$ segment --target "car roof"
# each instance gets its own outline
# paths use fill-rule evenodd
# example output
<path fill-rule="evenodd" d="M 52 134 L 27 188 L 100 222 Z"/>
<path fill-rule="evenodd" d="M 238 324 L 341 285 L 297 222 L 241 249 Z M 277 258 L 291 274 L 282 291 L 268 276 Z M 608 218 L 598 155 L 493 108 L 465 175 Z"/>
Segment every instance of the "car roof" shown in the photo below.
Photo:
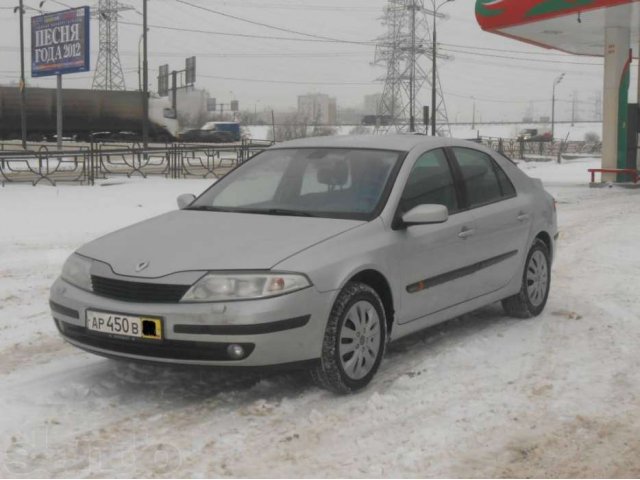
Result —
<path fill-rule="evenodd" d="M 284 142 L 276 144 L 273 148 L 351 148 L 372 149 L 389 150 L 407 152 L 419 147 L 420 149 L 439 148 L 450 146 L 464 146 L 477 148 L 484 150 L 480 145 L 469 141 L 452 139 L 445 137 L 436 137 L 421 135 L 403 134 L 391 134 L 389 135 L 357 135 L 335 136 L 311 137 Z"/>

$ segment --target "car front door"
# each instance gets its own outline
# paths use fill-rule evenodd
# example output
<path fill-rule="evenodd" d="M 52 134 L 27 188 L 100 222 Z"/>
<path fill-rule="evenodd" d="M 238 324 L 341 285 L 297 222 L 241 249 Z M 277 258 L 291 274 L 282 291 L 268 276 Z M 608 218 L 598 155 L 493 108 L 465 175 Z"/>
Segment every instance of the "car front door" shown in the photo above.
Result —
<path fill-rule="evenodd" d="M 475 298 L 496 291 L 505 286 L 518 272 L 524 260 L 531 226 L 531 208 L 527 195 L 518 195 L 513 185 L 505 173 L 490 155 L 475 149 L 455 147 L 451 150 L 461 176 L 467 206 L 472 214 L 475 222 L 475 232 L 467 241 L 472 253 L 472 264 L 475 271 L 469 292 L 470 298 Z"/>
<path fill-rule="evenodd" d="M 449 219 L 441 224 L 405 226 L 394 226 L 394 262 L 397 277 L 401 282 L 400 307 L 398 311 L 398 322 L 402 324 L 424 319 L 429 315 L 463 302 L 468 298 L 470 277 L 465 270 L 470 261 L 471 253 L 468 248 L 468 239 L 475 229 L 473 214 L 460 208 L 460 195 L 456 188 L 449 160 L 441 148 L 423 153 L 416 161 L 405 185 L 396 216 L 396 224 L 401 216 L 417 205 L 426 204 L 444 204 L 449 210 Z"/>

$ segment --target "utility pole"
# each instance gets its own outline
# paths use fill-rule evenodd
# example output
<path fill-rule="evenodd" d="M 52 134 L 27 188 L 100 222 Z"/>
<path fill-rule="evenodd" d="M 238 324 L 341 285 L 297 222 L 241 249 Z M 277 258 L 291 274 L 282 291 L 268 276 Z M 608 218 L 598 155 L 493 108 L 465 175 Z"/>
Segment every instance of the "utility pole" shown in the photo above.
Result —
<path fill-rule="evenodd" d="M 416 71 L 416 7 L 417 9 L 416 0 L 412 0 L 411 5 L 408 7 L 411 8 L 411 58 L 409 95 L 410 99 L 409 103 L 410 109 L 410 132 L 415 132 L 415 97 L 416 91 L 415 87 Z"/>
<path fill-rule="evenodd" d="M 551 135 L 552 141 L 555 137 L 555 94 L 556 86 L 561 83 L 566 73 L 562 73 L 560 76 L 555 79 L 553 83 L 552 104 L 552 115 L 551 122 L 552 120 L 551 131 Z"/>
<path fill-rule="evenodd" d="M 21 74 L 19 87 L 20 91 L 21 130 L 21 136 L 23 149 L 26 149 L 27 135 L 26 101 L 25 65 L 24 58 L 24 27 L 23 23 L 24 15 L 24 9 L 23 0 L 20 0 L 19 5 L 20 33 L 20 56 Z"/>
<path fill-rule="evenodd" d="M 438 10 L 447 3 L 454 1 L 455 0 L 445 0 L 437 6 L 436 4 L 436 0 L 432 0 L 433 8 L 433 28 L 432 51 L 432 110 L 433 110 L 431 122 L 431 132 L 432 136 L 436 136 L 437 130 L 436 120 L 437 102 L 437 86 L 438 81 L 437 68 L 437 57 L 438 53 L 437 48 L 437 18 Z"/>
<path fill-rule="evenodd" d="M 475 130 L 476 118 L 476 102 L 475 97 L 472 97 L 473 101 L 473 105 L 472 124 L 472 130 Z"/>
<path fill-rule="evenodd" d="M 574 91 L 572 99 L 572 118 L 571 127 L 575 126 L 576 119 L 577 113 L 577 107 L 578 95 L 577 91 Z"/>
<path fill-rule="evenodd" d="M 149 134 L 149 103 L 148 80 L 148 13 L 147 6 L 148 0 L 143 0 L 143 86 L 142 90 L 143 104 L 143 123 L 142 127 L 143 139 L 143 145 L 145 149 L 148 148 Z"/>
<path fill-rule="evenodd" d="M 432 52 L 432 66 L 431 99 L 432 112 L 431 123 L 431 135 L 436 137 L 436 117 L 437 101 L 436 97 L 437 93 L 437 33 L 436 11 L 434 3 L 433 25 Z"/>

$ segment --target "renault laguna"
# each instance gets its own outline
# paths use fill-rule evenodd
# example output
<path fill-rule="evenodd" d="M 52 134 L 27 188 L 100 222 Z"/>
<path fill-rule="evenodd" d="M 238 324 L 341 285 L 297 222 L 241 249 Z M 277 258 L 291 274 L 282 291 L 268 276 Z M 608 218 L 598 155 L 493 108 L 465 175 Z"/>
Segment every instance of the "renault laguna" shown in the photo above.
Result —
<path fill-rule="evenodd" d="M 122 229 L 86 244 L 69 257 L 51 289 L 50 305 L 57 329 L 69 343 L 96 354 L 120 359 L 224 367 L 307 367 L 318 385 L 343 394 L 365 388 L 377 371 L 389 342 L 500 300 L 507 315 L 523 318 L 539 315 L 547 302 L 557 231 L 555 202 L 538 180 L 530 178 L 506 157 L 474 143 L 434 137 L 392 135 L 312 138 L 283 143 L 262 152 L 230 172 L 199 196 L 183 195 L 178 198 L 179 209 Z"/>

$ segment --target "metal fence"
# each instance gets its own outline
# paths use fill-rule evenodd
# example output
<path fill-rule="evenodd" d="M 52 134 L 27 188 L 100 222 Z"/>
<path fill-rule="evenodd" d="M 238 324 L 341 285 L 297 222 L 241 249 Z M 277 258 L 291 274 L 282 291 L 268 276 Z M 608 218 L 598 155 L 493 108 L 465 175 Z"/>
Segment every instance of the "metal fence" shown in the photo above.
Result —
<path fill-rule="evenodd" d="M 20 145 L 10 143 L 0 144 L 0 182 L 3 186 L 8 183 L 31 183 L 35 186 L 43 181 L 55 186 L 57 182 L 77 182 L 91 186 L 98 180 L 120 175 L 132 176 L 137 175 L 145 178 L 149 175 L 159 175 L 174 179 L 191 177 L 208 178 L 219 178 L 233 168 L 271 145 L 270 141 L 257 141 L 253 140 L 235 144 L 201 144 L 176 144 L 156 145 L 145 148 L 140 144 L 91 143 L 85 146 L 70 146 L 60 150 L 52 150 L 48 145 L 34 144 L 28 145 L 25 151 Z"/>
<path fill-rule="evenodd" d="M 530 141 L 519 139 L 500 138 L 490 137 L 482 137 L 477 141 L 486 146 L 502 153 L 514 159 L 518 159 L 525 160 L 529 158 L 547 157 L 556 159 L 566 155 L 601 155 L 602 143 L 592 143 L 581 141 L 564 141 L 560 140 L 552 141 Z"/>

